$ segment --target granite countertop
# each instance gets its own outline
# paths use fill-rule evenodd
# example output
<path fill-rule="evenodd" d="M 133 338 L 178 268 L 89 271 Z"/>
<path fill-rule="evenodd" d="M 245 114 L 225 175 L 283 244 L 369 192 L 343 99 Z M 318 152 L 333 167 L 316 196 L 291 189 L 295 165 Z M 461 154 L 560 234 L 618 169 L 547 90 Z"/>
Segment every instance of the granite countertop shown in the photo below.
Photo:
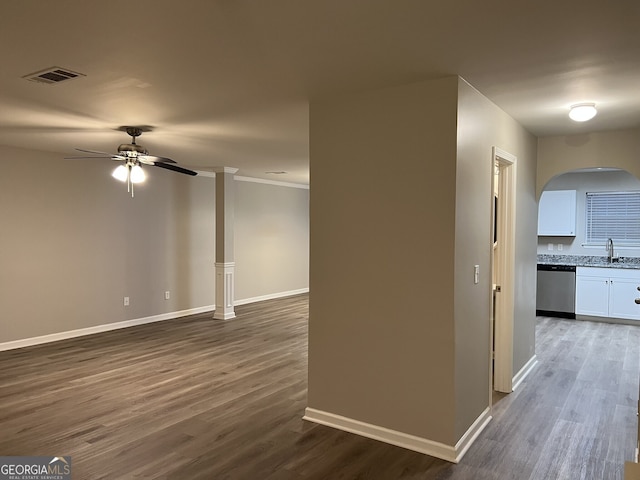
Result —
<path fill-rule="evenodd" d="M 619 257 L 617 261 L 609 263 L 608 257 L 604 256 L 565 255 L 543 254 L 537 254 L 537 264 L 556 265 L 563 265 L 587 267 L 600 267 L 611 268 L 634 269 L 640 269 L 640 257 Z"/>

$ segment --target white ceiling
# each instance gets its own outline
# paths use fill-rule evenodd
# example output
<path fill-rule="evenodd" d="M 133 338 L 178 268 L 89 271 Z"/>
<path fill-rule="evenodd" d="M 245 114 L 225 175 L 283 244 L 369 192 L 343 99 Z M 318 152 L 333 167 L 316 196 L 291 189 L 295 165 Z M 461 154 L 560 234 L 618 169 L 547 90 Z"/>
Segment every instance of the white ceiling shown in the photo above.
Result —
<path fill-rule="evenodd" d="M 138 139 L 152 154 L 171 157 L 182 165 L 199 169 L 217 166 L 237 167 L 242 175 L 300 183 L 308 183 L 308 102 L 315 97 L 418 81 L 445 75 L 460 75 L 537 136 L 560 135 L 640 126 L 640 3 L 636 0 L 540 0 L 536 1 L 490 0 L 111 0 L 99 2 L 83 0 L 24 0 L 0 2 L 0 144 L 57 152 L 63 156 L 74 155 L 74 147 L 112 152 L 130 139 L 116 128 L 125 125 L 150 125 L 154 129 Z M 54 65 L 80 72 L 87 76 L 53 86 L 31 83 L 21 77 Z M 580 125 L 567 119 L 569 105 L 586 101 L 596 102 L 600 114 L 593 120 Z M 285 175 L 273 176 L 266 171 L 287 171 Z"/>

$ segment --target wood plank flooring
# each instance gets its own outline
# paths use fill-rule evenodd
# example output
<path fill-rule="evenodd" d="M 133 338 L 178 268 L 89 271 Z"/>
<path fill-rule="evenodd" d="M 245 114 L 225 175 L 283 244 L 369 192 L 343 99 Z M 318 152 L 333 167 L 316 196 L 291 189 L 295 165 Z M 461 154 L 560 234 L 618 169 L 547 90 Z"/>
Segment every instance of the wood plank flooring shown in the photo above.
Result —
<path fill-rule="evenodd" d="M 623 461 L 633 459 L 636 439 L 638 386 L 640 374 L 640 327 L 544 318 L 537 320 L 537 352 L 540 363 L 517 391 L 509 395 L 495 394 L 494 419 L 458 465 L 301 420 L 306 405 L 308 297 L 304 295 L 237 307 L 238 318 L 227 322 L 200 315 L 0 353 L 0 455 L 72 455 L 73 479 L 237 479 L 241 480 L 376 479 L 532 480 L 573 479 L 623 480 Z"/>

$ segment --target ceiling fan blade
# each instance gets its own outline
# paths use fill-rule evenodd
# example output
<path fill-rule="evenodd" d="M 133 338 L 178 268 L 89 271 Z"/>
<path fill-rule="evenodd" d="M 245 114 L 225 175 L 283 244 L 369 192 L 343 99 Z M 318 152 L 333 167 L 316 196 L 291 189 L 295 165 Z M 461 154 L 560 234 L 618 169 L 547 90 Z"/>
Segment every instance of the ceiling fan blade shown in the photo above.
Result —
<path fill-rule="evenodd" d="M 96 156 L 98 155 L 90 156 L 79 156 L 63 157 L 66 159 L 110 159 L 119 161 L 126 160 L 126 158 L 121 156 L 109 154 L 107 154 L 103 156 Z"/>
<path fill-rule="evenodd" d="M 160 162 L 152 164 L 154 165 L 154 166 L 185 174 L 193 176 L 197 176 L 197 172 L 180 167 L 176 165 L 174 165 L 169 163 Z"/>
<path fill-rule="evenodd" d="M 146 163 L 145 160 L 152 162 L 172 163 L 173 164 L 177 163 L 177 162 L 169 158 L 156 156 L 152 155 L 141 155 L 137 157 L 139 159 L 145 163 Z"/>
<path fill-rule="evenodd" d="M 114 154 L 112 154 L 105 152 L 88 150 L 77 148 L 75 150 L 86 153 L 90 153 L 96 155 L 106 155 L 106 156 L 110 157 Z"/>

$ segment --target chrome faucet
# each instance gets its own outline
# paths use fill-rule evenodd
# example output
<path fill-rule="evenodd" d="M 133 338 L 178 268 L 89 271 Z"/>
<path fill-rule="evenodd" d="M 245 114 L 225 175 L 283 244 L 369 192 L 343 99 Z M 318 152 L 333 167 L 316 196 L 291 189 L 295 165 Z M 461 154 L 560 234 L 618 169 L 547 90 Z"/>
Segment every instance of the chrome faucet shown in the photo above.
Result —
<path fill-rule="evenodd" d="M 611 263 L 617 260 L 617 259 L 614 254 L 614 244 L 612 238 L 608 238 L 608 239 L 606 243 L 606 249 L 608 253 L 608 257 L 609 263 Z"/>

